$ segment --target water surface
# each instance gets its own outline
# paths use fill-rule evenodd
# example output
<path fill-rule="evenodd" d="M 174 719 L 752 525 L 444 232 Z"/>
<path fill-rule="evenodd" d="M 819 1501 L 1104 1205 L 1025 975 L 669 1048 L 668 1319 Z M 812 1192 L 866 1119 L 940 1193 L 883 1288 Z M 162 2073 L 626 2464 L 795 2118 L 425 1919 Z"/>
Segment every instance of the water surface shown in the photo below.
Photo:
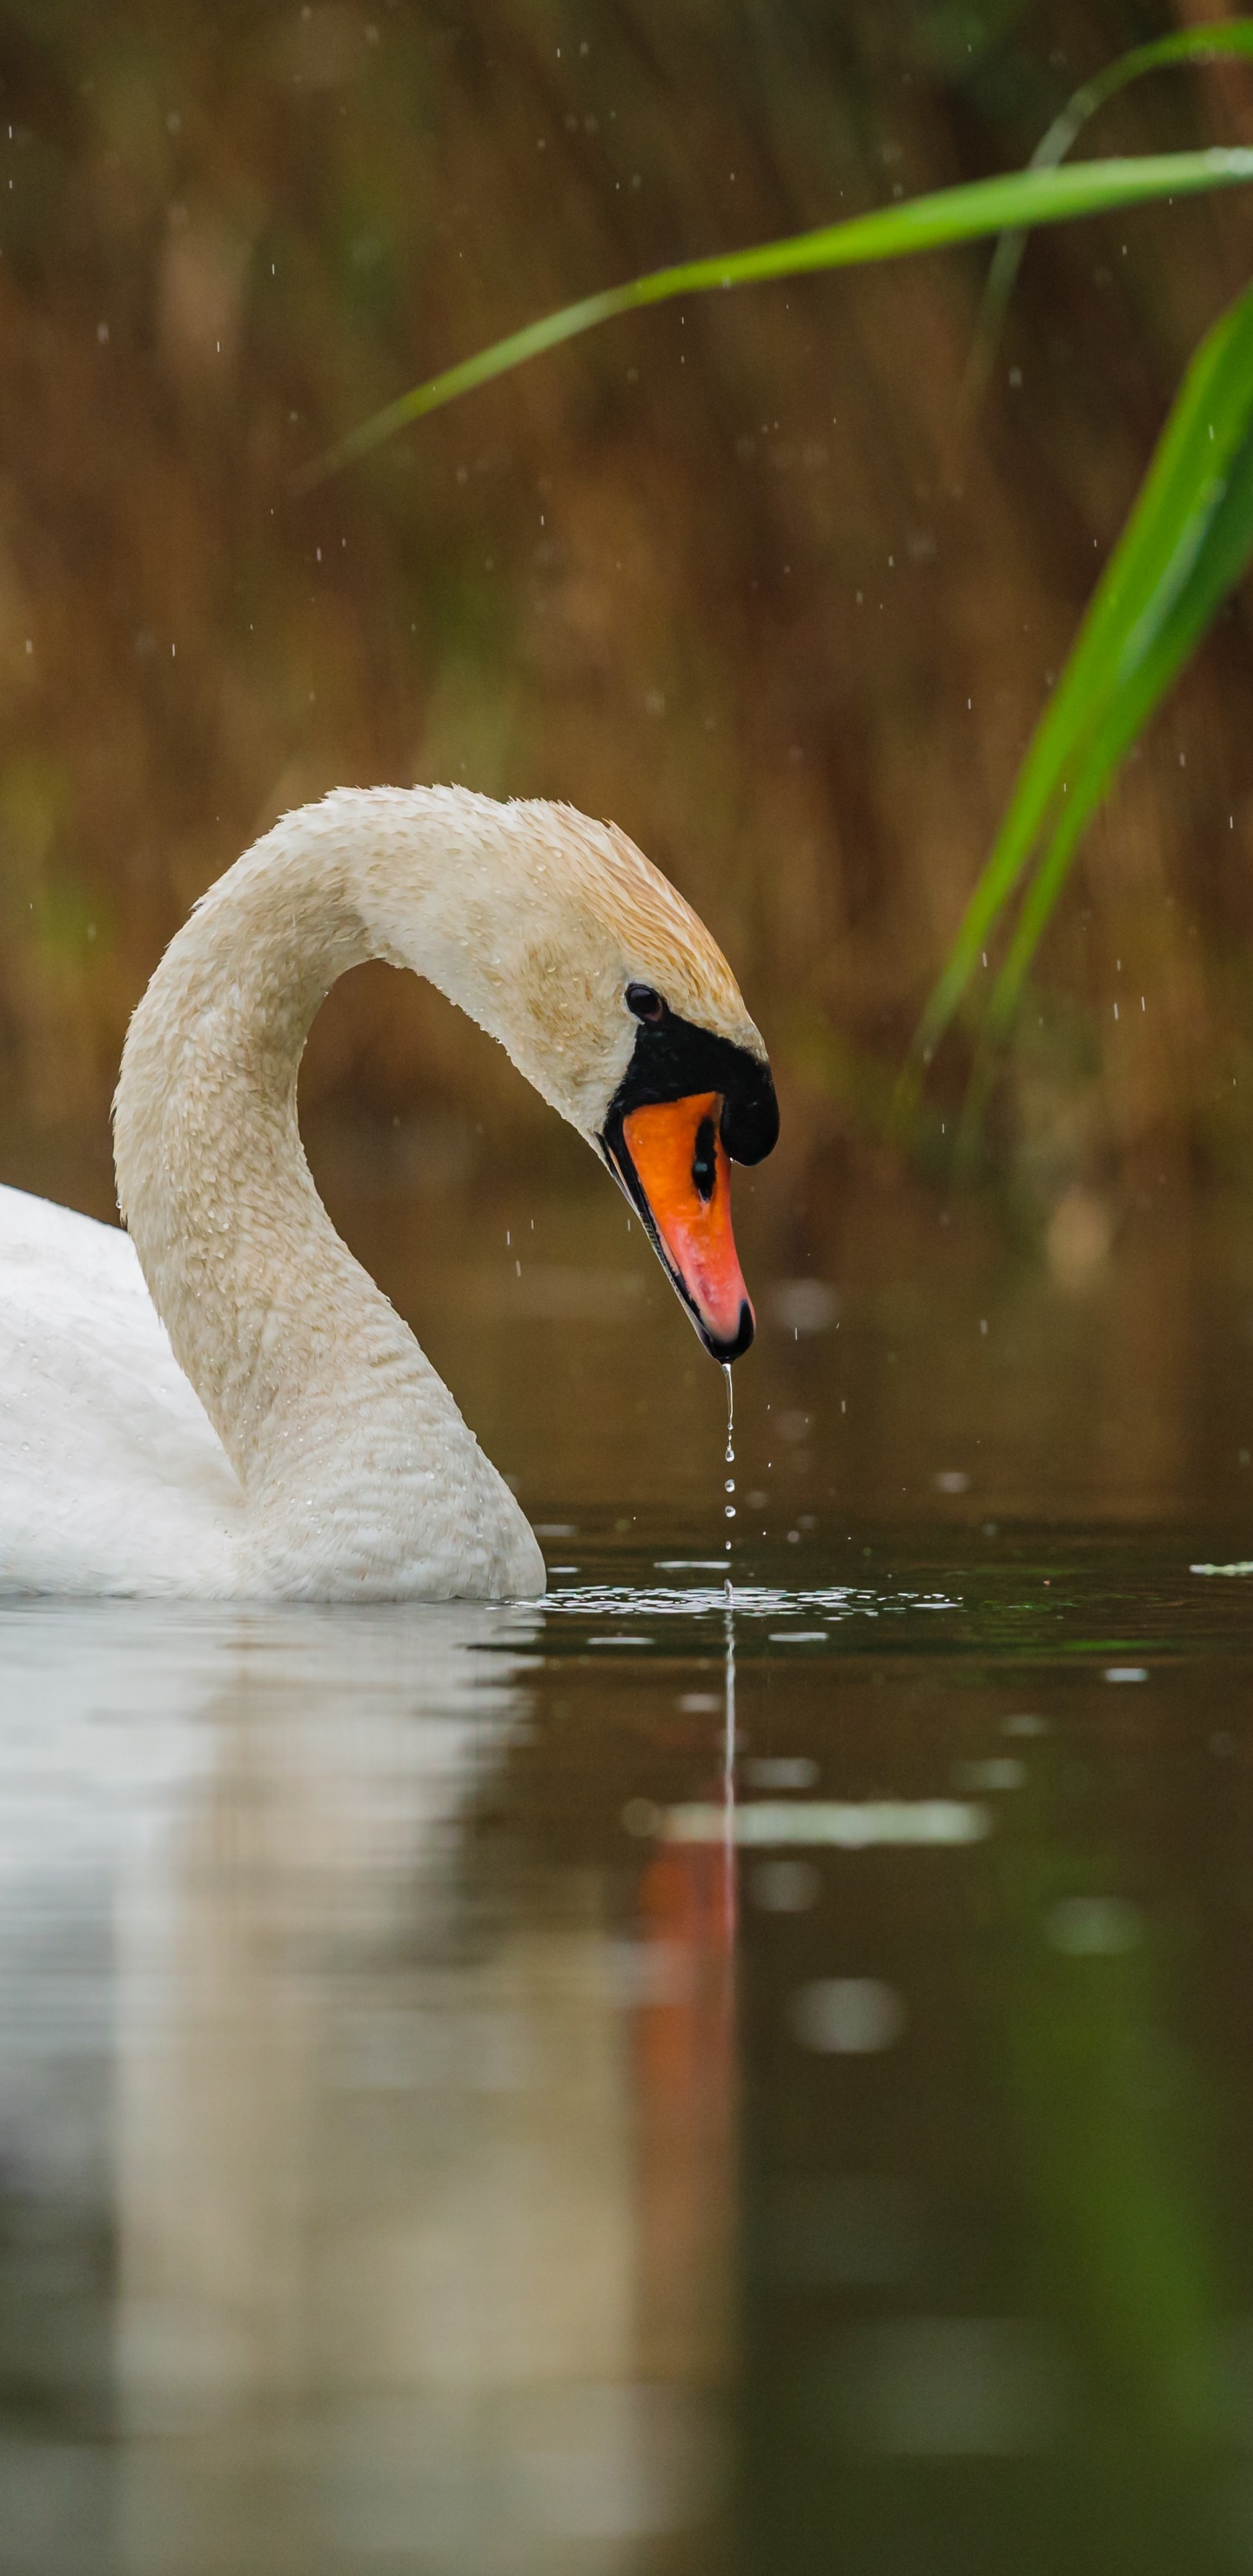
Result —
<path fill-rule="evenodd" d="M 729 1601 L 711 1519 L 614 1530 L 612 1513 L 574 1512 L 546 1539 L 554 1590 L 543 1608 L 274 1613 L 20 1604 L 0 1613 L 0 2179 L 0 2568 L 45 2576 L 269 2576 L 269 2571 L 745 2571 L 1196 2570 L 1253 2566 L 1248 1588 L 1239 1577 L 1193 1575 L 1189 1532 L 849 1530 L 845 1520 L 737 1548 Z"/>

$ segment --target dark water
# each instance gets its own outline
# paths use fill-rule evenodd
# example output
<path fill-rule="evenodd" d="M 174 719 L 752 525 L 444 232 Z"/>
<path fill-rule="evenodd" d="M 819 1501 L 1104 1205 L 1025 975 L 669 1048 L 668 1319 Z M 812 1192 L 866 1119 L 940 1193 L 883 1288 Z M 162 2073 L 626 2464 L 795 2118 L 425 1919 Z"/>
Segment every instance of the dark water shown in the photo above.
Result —
<path fill-rule="evenodd" d="M 729 1607 L 709 1517 L 614 1530 L 608 1512 L 574 1512 L 545 1539 L 555 1590 L 543 1611 L 219 1612 L 19 1605 L 0 1616 L 1 2569 L 36 2576 L 270 2576 L 270 2571 L 849 2571 L 849 2576 L 1253 2566 L 1253 2314 L 1249 1596 L 1241 1578 L 1192 1574 L 1188 1533 L 863 1529 L 840 1519 L 738 1549 Z"/>

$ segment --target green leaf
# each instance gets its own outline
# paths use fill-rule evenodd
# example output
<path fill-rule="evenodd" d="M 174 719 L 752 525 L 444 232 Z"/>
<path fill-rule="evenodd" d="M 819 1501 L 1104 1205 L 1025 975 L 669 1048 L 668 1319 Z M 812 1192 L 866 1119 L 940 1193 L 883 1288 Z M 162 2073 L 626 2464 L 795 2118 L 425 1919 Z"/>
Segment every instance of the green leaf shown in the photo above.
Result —
<path fill-rule="evenodd" d="M 1062 164 L 1086 123 L 1118 92 L 1155 70 L 1237 56 L 1253 61 L 1253 20 L 1209 22 L 1132 49 L 1076 91 L 1042 137 L 1027 166 L 1032 170 L 1054 169 Z M 1026 247 L 1026 231 L 1019 227 L 1000 236 L 989 271 L 971 364 L 971 379 L 976 390 L 986 383 L 995 346 Z"/>
<path fill-rule="evenodd" d="M 1013 1015 L 1032 956 L 1061 891 L 1081 832 L 1105 795 L 1117 767 L 1189 657 L 1253 555 L 1253 438 L 1247 427 L 1242 446 L 1188 574 L 1143 653 L 1132 656 L 1133 636 L 1119 659 L 1129 665 L 1091 732 L 1081 766 L 1068 784 L 1067 811 L 1057 825 L 1023 903 L 1009 951 L 994 988 L 987 1024 L 993 1038 L 1003 1034 Z M 1250 378 L 1253 379 L 1253 336 L 1250 332 Z M 1253 380 L 1247 406 L 1253 411 Z"/>
<path fill-rule="evenodd" d="M 1042 842 L 1047 843 L 989 1011 L 988 1035 L 1002 1035 L 1085 824 L 1108 789 L 1115 769 L 1249 561 L 1253 546 L 1253 290 L 1248 290 L 1209 332 L 1188 370 L 1124 531 L 1097 588 L 1053 697 L 1035 731 L 999 832 L 916 1034 L 912 1055 L 925 1060 L 950 1022 L 972 980 L 977 962 Z"/>
<path fill-rule="evenodd" d="M 909 256 L 998 234 L 1008 228 L 1054 223 L 1253 181 L 1253 150 L 1240 148 L 1092 161 L 1064 169 L 1029 171 L 946 189 L 770 244 L 679 264 L 596 294 L 533 323 L 415 387 L 353 430 L 295 480 L 303 491 L 379 446 L 396 432 L 485 383 L 612 318 L 683 296 Z"/>
<path fill-rule="evenodd" d="M 997 976 L 984 1020 L 958 1138 L 957 1161 L 972 1160 L 995 1069 L 997 1049 L 1005 1042 L 1039 943 L 1066 882 L 1080 838 L 1111 784 L 1115 771 L 1253 557 L 1253 435 L 1248 436 L 1193 570 L 1147 653 L 1093 721 L 1086 747 L 1062 781 L 1060 808 L 1055 807 L 1047 847 L 1029 883 L 1002 968 Z"/>

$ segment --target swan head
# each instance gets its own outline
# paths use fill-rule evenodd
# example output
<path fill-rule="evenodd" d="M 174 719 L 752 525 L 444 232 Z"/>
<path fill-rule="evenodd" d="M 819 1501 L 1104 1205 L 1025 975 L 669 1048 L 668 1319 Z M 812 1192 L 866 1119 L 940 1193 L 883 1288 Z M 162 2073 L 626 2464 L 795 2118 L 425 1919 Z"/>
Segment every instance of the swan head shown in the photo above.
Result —
<path fill-rule="evenodd" d="M 461 880 L 459 955 L 490 964 L 490 993 L 453 992 L 499 1039 L 536 1088 L 589 1142 L 617 1179 L 642 1224 L 708 1352 L 724 1365 L 743 1355 L 756 1324 L 735 1248 L 730 1211 L 730 1162 L 758 1163 L 778 1138 L 778 1109 L 766 1050 L 720 949 L 691 907 L 621 831 L 557 805 L 518 802 L 502 808 L 468 796 L 495 847 L 487 872 L 469 866 Z M 491 911 L 472 919 L 478 889 Z"/>

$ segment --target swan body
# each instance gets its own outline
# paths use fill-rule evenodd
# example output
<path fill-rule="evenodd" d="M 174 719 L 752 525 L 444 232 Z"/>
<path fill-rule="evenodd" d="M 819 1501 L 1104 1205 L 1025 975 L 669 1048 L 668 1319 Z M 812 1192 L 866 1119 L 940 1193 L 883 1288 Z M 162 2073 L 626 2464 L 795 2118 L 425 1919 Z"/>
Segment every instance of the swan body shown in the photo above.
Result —
<path fill-rule="evenodd" d="M 773 1100 L 762 1044 L 717 946 L 683 900 L 622 834 L 554 805 L 505 805 L 456 789 L 342 791 L 286 817 L 207 893 L 168 949 L 130 1025 L 115 1104 L 115 1156 L 126 1234 L 17 1191 L 0 1188 L 0 1591 L 341 1600 L 529 1597 L 544 1590 L 543 1558 L 524 1516 L 409 1329 L 338 1237 L 315 1190 L 298 1134 L 295 1084 L 308 1027 L 337 975 L 371 955 L 425 974 L 504 1044 L 517 1066 L 606 1159 L 634 1201 L 710 1349 L 733 1358 L 752 1331 L 726 1218 L 725 1146 L 751 1160 L 773 1142 Z"/>
<path fill-rule="evenodd" d="M 190 1590 L 227 1593 L 241 1500 L 240 1486 L 208 1417 L 177 1363 L 146 1287 L 133 1243 L 124 1232 L 32 1195 L 0 1186 L 0 1589 L 8 1593 L 58 1591 L 81 1596 L 176 1589 L 178 1568 L 197 1577 Z"/>

